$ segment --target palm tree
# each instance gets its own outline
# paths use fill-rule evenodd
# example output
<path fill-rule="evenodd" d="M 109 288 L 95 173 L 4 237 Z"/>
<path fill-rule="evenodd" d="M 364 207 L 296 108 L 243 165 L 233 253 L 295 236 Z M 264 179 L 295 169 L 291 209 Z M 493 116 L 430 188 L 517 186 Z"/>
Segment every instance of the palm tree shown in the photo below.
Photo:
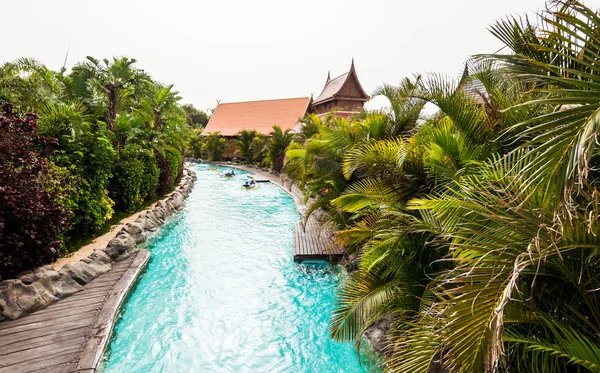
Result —
<path fill-rule="evenodd" d="M 106 120 L 107 126 L 110 131 L 114 131 L 115 120 L 122 107 L 129 101 L 133 99 L 136 94 L 140 94 L 145 91 L 144 86 L 150 84 L 150 77 L 144 72 L 134 67 L 136 60 L 125 57 L 117 58 L 114 56 L 112 62 L 107 59 L 103 59 L 102 62 L 90 56 L 87 57 L 88 62 L 87 67 L 93 75 L 92 82 L 100 94 L 106 98 L 107 102 L 107 109 Z"/>
<path fill-rule="evenodd" d="M 384 84 L 376 89 L 372 95 L 373 97 L 380 96 L 386 97 L 390 103 L 390 112 L 386 114 L 388 119 L 387 132 L 387 136 L 391 137 L 407 135 L 416 128 L 421 118 L 421 114 L 426 101 L 418 97 L 418 93 L 422 90 L 422 76 L 416 76 L 414 80 L 405 77 L 397 87 L 389 84 Z"/>
<path fill-rule="evenodd" d="M 267 158 L 274 170 L 281 171 L 285 154 L 286 147 L 287 148 L 293 140 L 293 135 L 290 129 L 282 130 L 280 126 L 274 124 L 273 129 L 270 134 L 270 141 Z"/>
<path fill-rule="evenodd" d="M 254 140 L 260 136 L 256 130 L 246 130 L 244 129 L 239 132 L 235 141 L 235 144 L 238 146 L 237 153 L 238 151 L 247 164 L 251 164 L 254 162 L 256 154 L 256 147 L 257 141 Z M 260 137 L 258 140 L 261 142 Z"/>
<path fill-rule="evenodd" d="M 206 153 L 210 161 L 216 161 L 220 160 L 222 156 L 225 149 L 225 138 L 218 132 L 213 132 L 208 135 L 204 138 L 204 143 L 202 147 Z"/>

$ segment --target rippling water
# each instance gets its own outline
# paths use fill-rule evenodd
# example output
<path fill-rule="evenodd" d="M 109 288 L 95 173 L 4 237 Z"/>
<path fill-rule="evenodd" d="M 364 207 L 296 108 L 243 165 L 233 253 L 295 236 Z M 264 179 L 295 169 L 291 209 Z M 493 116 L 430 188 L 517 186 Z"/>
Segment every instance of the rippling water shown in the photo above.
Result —
<path fill-rule="evenodd" d="M 117 324 L 104 363 L 104 372 L 339 372 L 350 373 L 371 371 L 363 357 L 361 366 L 352 344 L 332 342 L 327 333 L 335 292 L 343 276 L 341 272 L 326 265 L 299 265 L 292 261 L 292 230 L 299 217 L 291 198 L 275 185 L 261 184 L 259 189 L 248 191 L 240 189 L 245 175 L 239 175 L 233 180 L 223 179 L 203 166 L 196 166 L 198 180 L 184 210 L 162 229 L 160 235 L 150 242 L 152 256 L 147 270 L 129 299 Z"/>

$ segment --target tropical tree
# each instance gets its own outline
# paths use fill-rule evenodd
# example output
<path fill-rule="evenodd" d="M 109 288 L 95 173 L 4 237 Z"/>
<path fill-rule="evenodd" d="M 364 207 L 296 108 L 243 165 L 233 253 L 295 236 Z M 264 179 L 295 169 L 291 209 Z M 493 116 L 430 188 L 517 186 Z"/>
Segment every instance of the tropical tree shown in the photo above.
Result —
<path fill-rule="evenodd" d="M 90 56 L 87 57 L 88 62 L 84 66 L 90 73 L 93 86 L 101 96 L 105 98 L 107 108 L 106 117 L 106 123 L 109 130 L 113 132 L 116 118 L 123 107 L 131 103 L 135 96 L 142 96 L 145 86 L 150 83 L 150 77 L 143 71 L 132 66 L 138 61 L 124 57 L 118 58 L 114 56 L 112 62 L 107 59 L 98 60 Z"/>
<path fill-rule="evenodd" d="M 224 137 L 218 131 L 208 134 L 204 139 L 204 143 L 202 147 L 206 153 L 210 161 L 216 161 L 220 160 L 225 150 L 226 143 Z"/>
<path fill-rule="evenodd" d="M 270 140 L 269 147 L 267 153 L 267 159 L 269 163 L 274 170 L 279 171 L 283 168 L 286 147 L 287 148 L 293 140 L 293 135 L 290 129 L 283 131 L 280 126 L 274 124 L 273 129 L 270 134 Z"/>
<path fill-rule="evenodd" d="M 238 148 L 236 152 L 238 152 L 247 164 L 251 164 L 254 162 L 256 154 L 256 144 L 255 140 L 257 137 L 260 142 L 259 133 L 255 130 L 248 130 L 244 129 L 239 132 L 236 139 L 234 141 Z"/>

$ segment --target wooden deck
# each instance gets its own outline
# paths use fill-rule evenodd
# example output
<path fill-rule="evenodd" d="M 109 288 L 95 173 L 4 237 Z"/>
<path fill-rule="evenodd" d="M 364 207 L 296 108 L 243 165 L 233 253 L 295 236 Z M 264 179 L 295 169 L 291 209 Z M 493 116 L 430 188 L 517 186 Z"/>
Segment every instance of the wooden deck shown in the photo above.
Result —
<path fill-rule="evenodd" d="M 344 253 L 343 249 L 332 240 L 330 232 L 321 228 L 320 224 L 313 215 L 307 221 L 305 226 L 300 222 L 295 225 L 294 230 L 294 261 L 313 260 L 338 260 L 342 257 Z"/>
<path fill-rule="evenodd" d="M 94 372 L 97 365 L 108 342 L 120 306 L 139 273 L 145 267 L 150 254 L 145 250 L 140 250 L 137 254 L 113 264 L 112 270 L 86 284 L 83 290 L 44 309 L 13 321 L 0 322 L 0 373 L 46 372 L 51 373 L 76 372 Z"/>

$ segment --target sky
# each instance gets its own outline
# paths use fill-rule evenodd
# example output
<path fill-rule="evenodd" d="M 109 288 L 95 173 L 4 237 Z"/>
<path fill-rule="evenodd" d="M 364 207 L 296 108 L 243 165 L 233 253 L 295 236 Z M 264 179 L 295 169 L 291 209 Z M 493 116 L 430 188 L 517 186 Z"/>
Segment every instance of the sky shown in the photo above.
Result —
<path fill-rule="evenodd" d="M 174 84 L 184 103 L 190 103 L 202 110 L 216 107 L 217 102 L 245 101 L 319 95 L 329 70 L 333 78 L 347 71 L 353 57 L 361 84 L 369 94 L 381 83 L 397 84 L 403 77 L 432 72 L 442 73 L 458 78 L 468 57 L 474 54 L 495 52 L 502 46 L 488 31 L 490 24 L 509 15 L 532 14 L 544 7 L 544 0 L 421 0 L 417 1 L 397 0 L 311 0 L 297 1 L 275 0 L 142 0 L 1 0 L 0 31 L 0 64 L 21 57 L 33 57 L 55 71 L 62 67 L 68 50 L 67 69 L 89 55 L 99 58 L 125 56 L 137 59 L 137 66 L 149 72 L 155 80 L 165 84 Z M 385 105 L 385 99 L 376 98 L 366 106 L 373 109 Z M 587 0 L 586 5 L 595 6 L 600 0 Z"/>

